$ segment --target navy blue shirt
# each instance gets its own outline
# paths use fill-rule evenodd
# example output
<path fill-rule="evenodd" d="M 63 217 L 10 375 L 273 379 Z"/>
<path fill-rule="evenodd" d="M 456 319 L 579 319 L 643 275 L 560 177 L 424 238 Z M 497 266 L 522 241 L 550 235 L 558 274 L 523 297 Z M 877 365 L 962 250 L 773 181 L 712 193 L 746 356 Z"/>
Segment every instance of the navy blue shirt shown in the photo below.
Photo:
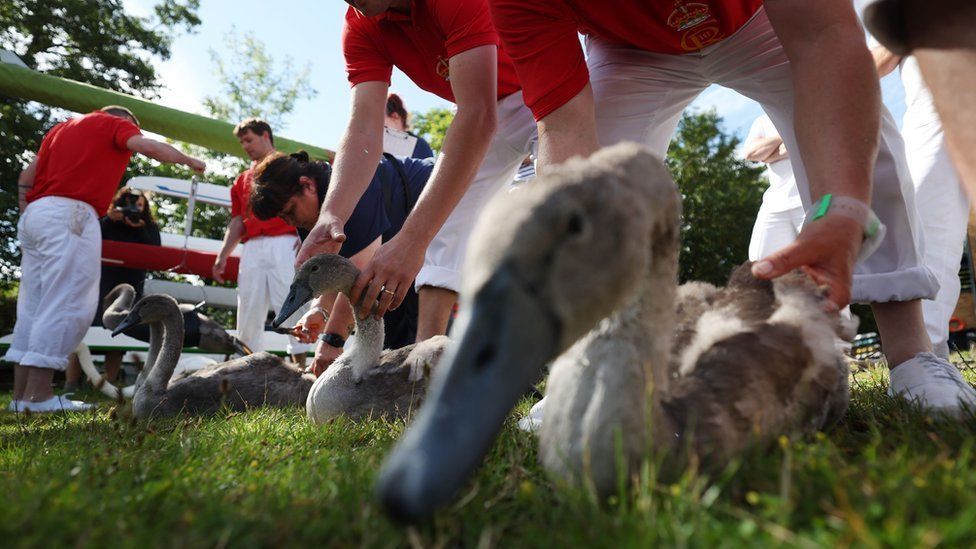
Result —
<path fill-rule="evenodd" d="M 344 227 L 346 238 L 339 255 L 350 258 L 381 237 L 383 242 L 390 240 L 398 233 L 428 180 L 434 165 L 434 158 L 419 159 L 404 157 L 389 157 L 384 155 L 370 183 Z M 384 314 L 385 332 L 384 348 L 395 349 L 413 343 L 416 335 L 418 307 L 418 298 L 412 284 L 400 307 Z M 317 181 L 319 207 L 323 202 L 328 186 L 327 181 Z M 299 228 L 299 234 L 303 241 L 309 232 Z"/>
<path fill-rule="evenodd" d="M 418 138 L 411 156 L 417 159 L 422 159 L 434 157 L 434 153 L 428 142 L 423 138 L 408 131 L 408 133 Z"/>
<path fill-rule="evenodd" d="M 374 176 L 361 197 L 349 219 L 344 226 L 346 239 L 339 252 L 342 257 L 350 258 L 364 249 L 390 229 L 390 223 L 386 215 L 383 202 L 382 182 Z M 319 208 L 321 207 L 328 188 L 329 182 L 316 178 L 316 182 Z M 309 233 L 307 229 L 299 227 L 297 231 L 302 242 L 306 239 Z"/>
<path fill-rule="evenodd" d="M 342 257 L 351 258 L 364 249 L 390 229 L 391 226 L 386 214 L 383 203 L 382 183 L 374 176 L 356 206 L 352 214 L 344 226 L 346 238 L 339 252 Z M 317 186 L 319 205 L 323 202 L 328 187 L 327 183 L 319 181 Z"/>
<path fill-rule="evenodd" d="M 381 188 L 384 193 L 384 207 L 391 226 L 383 234 L 383 242 L 388 241 L 394 237 L 402 227 L 409 213 L 416 203 L 432 172 L 436 160 L 432 157 L 423 158 L 397 157 L 384 154 L 372 181 L 380 180 Z"/>
<path fill-rule="evenodd" d="M 418 159 L 406 157 L 394 157 L 406 180 L 401 179 L 397 168 L 389 158 L 383 156 L 377 169 L 344 228 L 346 239 L 338 255 L 349 258 L 361 251 L 380 236 L 385 243 L 398 233 L 425 186 L 433 169 L 435 158 Z M 323 202 L 328 188 L 328 181 L 317 181 L 317 190 L 320 207 Z M 298 233 L 303 241 L 307 236 L 308 230 L 299 228 Z"/>

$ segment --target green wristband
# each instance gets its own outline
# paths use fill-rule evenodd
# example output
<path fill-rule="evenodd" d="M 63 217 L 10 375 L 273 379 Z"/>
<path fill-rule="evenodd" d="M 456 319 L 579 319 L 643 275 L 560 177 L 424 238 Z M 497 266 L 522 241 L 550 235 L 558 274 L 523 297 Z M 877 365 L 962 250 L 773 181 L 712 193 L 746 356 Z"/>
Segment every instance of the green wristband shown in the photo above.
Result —
<path fill-rule="evenodd" d="M 840 215 L 855 220 L 862 228 L 862 243 L 861 252 L 858 259 L 862 260 L 866 258 L 877 249 L 886 232 L 885 227 L 866 203 L 854 198 L 840 196 L 836 197 L 831 194 L 825 194 L 808 212 L 808 222 L 811 223 L 829 214 L 834 215 Z"/>

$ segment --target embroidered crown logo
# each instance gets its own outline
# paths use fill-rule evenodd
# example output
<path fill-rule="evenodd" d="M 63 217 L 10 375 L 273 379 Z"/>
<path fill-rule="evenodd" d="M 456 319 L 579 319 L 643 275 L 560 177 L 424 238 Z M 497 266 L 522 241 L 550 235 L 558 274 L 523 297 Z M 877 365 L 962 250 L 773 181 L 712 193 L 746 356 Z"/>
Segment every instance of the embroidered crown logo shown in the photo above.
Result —
<path fill-rule="evenodd" d="M 668 26 L 677 31 L 683 31 L 705 22 L 711 17 L 710 8 L 707 4 L 699 3 L 689 3 L 685 4 L 678 0 L 674 10 L 669 17 L 667 22 Z"/>

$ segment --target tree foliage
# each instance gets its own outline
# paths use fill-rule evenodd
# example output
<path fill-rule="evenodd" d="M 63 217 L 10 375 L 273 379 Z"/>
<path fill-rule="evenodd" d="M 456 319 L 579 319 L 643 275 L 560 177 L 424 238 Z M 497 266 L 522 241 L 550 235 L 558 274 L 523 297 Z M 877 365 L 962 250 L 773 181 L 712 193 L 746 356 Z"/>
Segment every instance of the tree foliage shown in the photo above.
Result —
<path fill-rule="evenodd" d="M 140 17 L 125 12 L 120 0 L 6 0 L 0 6 L 0 47 L 14 51 L 30 68 L 114 90 L 152 98 L 159 85 L 151 58 L 168 59 L 174 34 L 181 29 L 191 30 L 201 23 L 196 13 L 200 0 L 164 0 L 155 6 L 153 17 Z"/>
<path fill-rule="evenodd" d="M 736 156 L 735 151 L 740 141 L 735 136 L 725 133 L 721 126 L 721 118 L 713 111 L 685 113 L 670 146 L 666 161 L 681 193 L 683 206 L 679 276 L 681 281 L 698 280 L 724 285 L 733 267 L 748 259 L 748 247 L 755 217 L 761 203 L 764 186 L 763 167 L 754 165 Z"/>
<path fill-rule="evenodd" d="M 442 148 L 444 137 L 454 117 L 453 110 L 446 108 L 434 108 L 422 113 L 413 113 L 411 126 L 413 131 L 426 140 L 437 154 Z"/>
<path fill-rule="evenodd" d="M 283 128 L 285 116 L 293 111 L 298 100 L 315 98 L 317 91 L 307 82 L 311 67 L 307 64 L 300 70 L 296 70 L 290 56 L 278 63 L 268 52 L 264 43 L 249 32 L 241 37 L 233 30 L 225 36 L 225 46 L 230 54 L 226 59 L 213 50 L 209 50 L 214 67 L 214 72 L 221 85 L 220 95 L 205 98 L 204 105 L 213 117 L 233 123 L 248 117 L 258 117 L 267 121 L 276 132 Z"/>
<path fill-rule="evenodd" d="M 0 5 L 0 47 L 14 52 L 32 69 L 147 98 L 156 97 L 160 84 L 151 59 L 168 59 L 173 39 L 182 31 L 191 31 L 201 22 L 196 14 L 200 0 L 163 0 L 156 5 L 151 16 L 143 17 L 127 13 L 119 0 L 4 0 Z M 0 96 L 0 282 L 8 283 L 15 277 L 19 260 L 19 250 L 16 240 L 16 225 L 18 217 L 16 182 L 18 176 L 38 148 L 45 132 L 68 115 L 64 112 L 22 100 Z"/>
<path fill-rule="evenodd" d="M 241 38 L 234 29 L 225 36 L 226 52 L 210 51 L 214 72 L 220 85 L 218 93 L 205 98 L 203 103 L 210 116 L 234 124 L 247 117 L 258 117 L 268 121 L 275 133 L 286 127 L 285 119 L 294 109 L 297 101 L 315 98 L 317 93 L 306 81 L 311 68 L 307 65 L 300 71 L 296 72 L 289 57 L 279 64 L 267 51 L 266 44 L 249 32 Z M 231 186 L 238 174 L 248 167 L 248 162 L 240 158 L 224 155 L 194 146 L 186 146 L 191 155 L 210 157 L 206 179 L 208 183 Z M 223 208 L 198 204 L 195 212 L 193 236 L 215 239 L 222 239 L 230 218 L 229 211 Z M 159 210 L 164 230 L 182 233 L 186 207 L 186 201 L 170 201 L 160 196 Z M 163 165 L 141 157 L 129 166 L 132 173 L 147 173 L 189 180 L 193 172 L 182 166 Z"/>

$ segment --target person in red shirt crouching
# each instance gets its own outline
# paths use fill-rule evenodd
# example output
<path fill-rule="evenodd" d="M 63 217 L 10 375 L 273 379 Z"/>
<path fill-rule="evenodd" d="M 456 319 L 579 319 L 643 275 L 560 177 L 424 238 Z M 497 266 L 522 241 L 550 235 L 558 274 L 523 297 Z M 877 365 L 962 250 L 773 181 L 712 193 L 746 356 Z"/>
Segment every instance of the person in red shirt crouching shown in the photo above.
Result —
<path fill-rule="evenodd" d="M 22 251 L 21 276 L 13 340 L 4 360 L 15 363 L 15 382 L 10 411 L 48 412 L 85 410 L 91 405 L 52 394 L 53 371 L 66 369 L 69 356 L 81 342 L 95 312 L 98 299 L 102 239 L 97 213 L 106 211 L 133 153 L 137 152 L 162 162 L 184 164 L 199 172 L 205 169 L 204 161 L 186 155 L 169 145 L 144 137 L 133 114 L 123 107 L 109 106 L 98 111 L 58 124 L 47 133 L 35 158 L 18 178 L 20 214 L 18 233 Z"/>
<path fill-rule="evenodd" d="M 253 169 L 262 160 L 275 152 L 273 133 L 269 123 L 257 118 L 247 118 L 233 129 L 244 151 L 252 161 L 252 167 L 240 174 L 231 188 L 232 217 L 213 268 L 214 279 L 222 283 L 227 259 L 239 242 L 244 244 L 238 276 L 237 336 L 256 353 L 264 350 L 264 332 L 268 311 L 277 308 L 285 299 L 294 276 L 295 254 L 300 242 L 295 228 L 277 217 L 261 221 L 251 213 L 249 206 Z M 287 351 L 298 365 L 304 368 L 307 352 L 311 347 L 290 336 Z"/>
<path fill-rule="evenodd" d="M 632 0 L 528 2 L 517 0 L 490 0 L 493 19 L 504 50 L 515 62 L 527 103 L 539 124 L 541 167 L 623 141 L 642 142 L 662 158 L 684 108 L 712 83 L 732 89 L 760 103 L 789 149 L 807 220 L 794 243 L 755 262 L 752 273 L 767 280 L 801 267 L 825 288 L 838 309 L 851 301 L 872 304 L 891 374 L 890 393 L 919 403 L 926 411 L 953 416 L 976 404 L 976 391 L 964 381 L 956 367 L 934 354 L 923 323 L 921 300 L 935 297 L 939 280 L 923 260 L 914 195 L 901 138 L 891 114 L 881 105 L 877 74 L 850 0 L 711 0 L 651 2 Z M 886 236 L 872 220 L 873 213 L 887 228 Z M 585 35 L 585 59 L 577 32 Z"/>
<path fill-rule="evenodd" d="M 332 182 L 324 201 L 318 222 L 305 240 L 298 256 L 299 264 L 317 253 L 337 253 L 346 237 L 342 230 L 372 179 L 382 154 L 385 108 L 392 70 L 395 65 L 421 88 L 457 105 L 457 112 L 447 132 L 429 182 L 396 237 L 383 244 L 363 270 L 350 297 L 356 303 L 362 294 L 361 316 L 378 300 L 377 317 L 402 304 L 412 284 L 418 289 L 419 303 L 417 342 L 446 332 L 460 284 L 460 267 L 466 251 L 468 238 L 482 207 L 495 192 L 511 183 L 523 158 L 530 153 L 537 134 L 533 118 L 524 104 L 512 61 L 500 50 L 485 0 L 350 0 L 342 40 L 348 78 L 352 87 L 352 116 L 336 153 Z"/>

